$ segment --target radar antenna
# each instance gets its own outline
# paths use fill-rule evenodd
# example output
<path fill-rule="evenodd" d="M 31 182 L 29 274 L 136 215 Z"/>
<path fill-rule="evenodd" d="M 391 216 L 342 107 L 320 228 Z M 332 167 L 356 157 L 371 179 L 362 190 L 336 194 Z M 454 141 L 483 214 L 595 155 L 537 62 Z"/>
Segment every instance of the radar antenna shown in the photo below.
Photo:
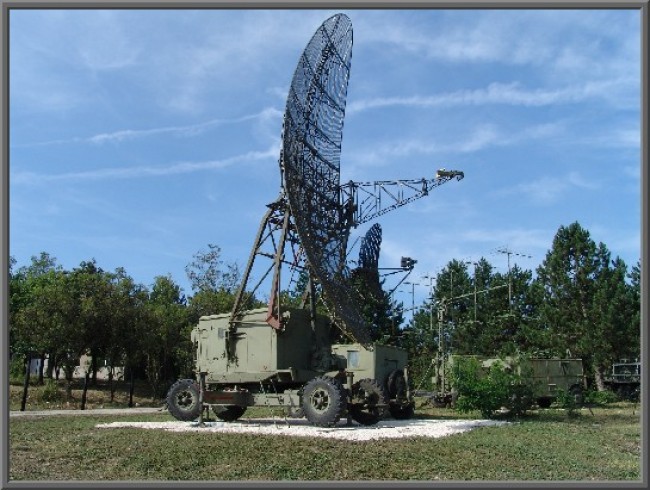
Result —
<path fill-rule="evenodd" d="M 371 349 L 369 331 L 352 293 L 351 273 L 346 263 L 347 247 L 351 228 L 428 194 L 430 190 L 454 178 L 461 180 L 464 172 L 440 170 L 434 179 L 386 181 L 364 183 L 352 182 L 344 185 L 340 184 L 340 153 L 352 52 L 352 23 L 345 14 L 337 14 L 327 19 L 316 31 L 304 50 L 297 64 L 287 98 L 282 131 L 282 147 L 279 160 L 281 179 L 280 193 L 262 219 L 231 313 L 228 339 L 231 344 L 238 339 L 237 326 L 246 310 L 250 308 L 256 291 L 273 271 L 267 321 L 272 328 L 284 330 L 281 288 L 281 272 L 284 265 L 309 276 L 307 288 L 313 323 L 315 318 L 315 294 L 318 287 L 333 322 L 350 338 Z M 376 268 L 382 229 L 376 224 L 365 238 L 360 261 Z M 258 256 L 273 260 L 254 287 L 247 289 L 253 265 Z M 234 352 L 231 345 L 228 350 L 229 357 Z"/>

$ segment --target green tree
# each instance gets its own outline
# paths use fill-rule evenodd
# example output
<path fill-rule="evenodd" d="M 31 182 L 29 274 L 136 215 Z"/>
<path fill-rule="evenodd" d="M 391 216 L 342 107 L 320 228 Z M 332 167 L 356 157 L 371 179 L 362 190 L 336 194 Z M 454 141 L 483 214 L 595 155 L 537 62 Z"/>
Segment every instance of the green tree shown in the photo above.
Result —
<path fill-rule="evenodd" d="M 196 323 L 200 316 L 214 314 L 227 313 L 231 311 L 234 305 L 237 288 L 241 275 L 236 264 L 224 264 L 221 258 L 221 249 L 216 245 L 208 243 L 208 251 L 198 251 L 193 257 L 193 261 L 184 268 L 194 293 L 188 300 L 189 315 L 191 323 Z"/>
<path fill-rule="evenodd" d="M 598 253 L 602 266 L 596 280 L 595 291 L 590 314 L 593 322 L 592 345 L 594 372 L 594 378 L 599 391 L 605 390 L 603 379 L 605 373 L 611 366 L 612 362 L 622 358 L 633 357 L 639 343 L 640 333 L 640 324 L 635 321 L 639 309 L 631 290 L 631 286 L 626 283 L 627 268 L 624 262 L 619 258 L 610 261 L 610 252 L 601 243 Z"/>
<path fill-rule="evenodd" d="M 394 344 L 400 332 L 400 327 L 403 320 L 402 313 L 403 305 L 392 300 L 390 296 L 383 288 L 383 283 L 379 277 L 378 269 L 364 269 L 358 268 L 352 271 L 350 280 L 356 303 L 360 306 L 361 313 L 369 328 L 372 341 L 384 344 Z"/>
<path fill-rule="evenodd" d="M 479 308 L 479 330 L 473 333 L 477 336 L 478 349 L 472 353 L 489 356 L 502 355 L 513 355 L 519 352 L 529 352 L 539 348 L 540 339 L 537 318 L 537 304 L 531 291 L 532 277 L 532 271 L 522 269 L 515 264 L 508 273 L 504 274 L 490 270 L 489 283 L 478 283 L 478 291 L 483 286 L 485 293 L 478 296 L 478 303 L 484 305 L 483 309 Z"/>
<path fill-rule="evenodd" d="M 91 363 L 87 368 L 86 374 L 92 376 L 92 383 L 96 386 L 99 361 L 105 357 L 113 336 L 114 318 L 117 312 L 114 307 L 114 294 L 111 274 L 106 272 L 97 265 L 96 261 L 93 259 L 89 261 L 82 261 L 79 266 L 71 272 L 76 285 L 78 295 L 75 299 L 78 303 L 79 315 L 77 319 L 78 333 L 82 338 Z"/>
<path fill-rule="evenodd" d="M 201 290 L 194 293 L 188 300 L 188 309 L 189 319 L 193 324 L 197 323 L 201 316 L 208 315 L 230 313 L 234 305 L 235 297 L 233 293 L 222 288 L 217 290 Z"/>
<path fill-rule="evenodd" d="M 410 322 L 401 330 L 401 334 L 397 344 L 408 351 L 409 363 L 409 374 L 416 389 L 429 389 L 433 388 L 431 381 L 434 362 L 438 353 L 439 341 L 438 319 L 436 314 L 431 312 L 430 305 L 425 303 L 415 312 Z"/>
<path fill-rule="evenodd" d="M 221 259 L 221 251 L 220 247 L 214 244 L 208 244 L 208 251 L 202 250 L 193 255 L 194 260 L 186 266 L 185 270 L 193 291 L 216 291 L 221 289 L 230 292 L 234 292 L 241 278 L 241 274 L 237 265 L 233 263 L 225 265 L 226 269 L 224 272 L 224 265 Z"/>
<path fill-rule="evenodd" d="M 434 317 L 442 322 L 441 328 L 443 345 L 446 352 L 467 352 L 473 349 L 473 342 L 468 333 L 470 323 L 473 319 L 471 310 L 472 304 L 471 290 L 473 292 L 472 280 L 468 270 L 468 263 L 453 259 L 437 274 L 433 294 L 435 309 Z"/>
<path fill-rule="evenodd" d="M 620 352 L 629 348 L 631 338 L 635 337 L 629 311 L 632 305 L 630 291 L 625 284 L 626 271 L 625 264 L 617 259 L 612 263 L 610 253 L 604 244 L 595 244 L 588 232 L 576 222 L 566 227 L 560 227 L 542 265 L 538 266 L 535 287 L 541 299 L 540 320 L 549 333 L 550 349 L 554 355 L 582 358 L 586 373 L 599 390 L 604 389 L 602 375 L 607 363 Z"/>
<path fill-rule="evenodd" d="M 56 259 L 43 251 L 39 256 L 32 256 L 30 265 L 19 269 L 10 279 L 10 328 L 11 348 L 14 355 L 26 356 L 30 359 L 34 356 L 40 359 L 40 369 L 38 375 L 38 383 L 43 385 L 43 367 L 46 356 L 52 349 L 57 340 L 62 318 L 59 297 L 62 291 L 61 280 L 63 272 L 62 268 L 56 264 Z"/>
<path fill-rule="evenodd" d="M 148 334 L 148 329 L 144 309 L 149 296 L 145 287 L 134 282 L 133 278 L 129 276 L 123 268 L 118 268 L 110 277 L 112 291 L 110 297 L 111 318 L 109 327 L 107 344 L 104 354 L 108 371 L 111 401 L 113 401 L 116 386 L 114 380 L 116 368 L 123 367 L 131 376 L 139 359 L 140 346 L 144 337 Z"/>
<path fill-rule="evenodd" d="M 631 321 L 636 333 L 640 332 L 641 322 L 641 290 L 640 286 L 641 280 L 641 265 L 640 260 L 633 266 L 627 277 L 630 281 L 628 290 L 631 300 L 631 304 L 630 308 L 633 313 Z M 640 358 L 640 334 L 635 334 L 633 337 L 633 344 L 630 348 L 629 356 L 635 358 Z"/>
<path fill-rule="evenodd" d="M 185 297 L 181 289 L 170 276 L 157 276 L 152 287 L 147 304 L 147 313 L 148 331 L 142 340 L 142 352 L 144 357 L 146 374 L 154 394 L 154 398 L 164 394 L 161 389 L 164 384 L 168 384 L 174 381 L 187 364 L 187 359 L 191 357 L 191 344 L 190 340 L 188 314 Z"/>

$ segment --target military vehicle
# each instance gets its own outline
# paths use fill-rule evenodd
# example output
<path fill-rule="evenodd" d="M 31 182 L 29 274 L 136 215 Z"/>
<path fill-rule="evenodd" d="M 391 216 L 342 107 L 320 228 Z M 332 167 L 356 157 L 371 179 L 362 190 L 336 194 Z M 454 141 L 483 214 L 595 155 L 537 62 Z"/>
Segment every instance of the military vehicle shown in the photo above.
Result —
<path fill-rule="evenodd" d="M 462 180 L 463 172 L 440 169 L 432 179 L 340 183 L 340 149 L 352 47 L 352 27 L 349 17 L 339 13 L 326 20 L 315 32 L 300 58 L 291 83 L 284 116 L 280 159 L 280 193 L 263 217 L 230 314 L 203 316 L 192 332 L 196 379 L 180 379 L 168 390 L 167 405 L 171 414 L 179 420 L 203 420 L 203 413 L 209 408 L 223 421 L 238 420 L 250 406 L 282 407 L 289 415 L 306 417 L 313 425 L 332 426 L 344 416 L 366 425 L 376 424 L 387 412 L 396 418 L 412 417 L 414 404 L 409 384 L 407 351 L 374 343 L 358 301 L 360 297 L 347 262 L 350 229 L 428 194 L 430 190 L 453 179 Z M 375 278 L 380 235 L 376 227 L 370 229 L 360 255 L 362 272 L 357 278 Z M 299 307 L 289 306 L 283 294 L 295 276 L 306 278 Z M 270 277 L 268 308 L 252 309 L 254 294 L 265 284 Z M 254 264 L 270 259 L 270 264 L 252 281 Z M 334 342 L 341 332 L 350 344 Z"/>
<path fill-rule="evenodd" d="M 487 373 L 492 365 L 498 362 L 502 363 L 506 369 L 514 370 L 523 376 L 524 380 L 532 384 L 534 391 L 533 399 L 540 408 L 549 408 L 561 391 L 572 394 L 579 405 L 583 403 L 583 385 L 584 381 L 582 359 L 553 359 L 516 357 L 494 358 L 475 356 L 449 355 L 445 362 L 440 364 L 441 368 L 434 367 L 434 375 L 432 379 L 435 390 L 431 397 L 432 403 L 439 406 L 453 406 L 459 394 L 454 386 L 453 377 L 454 366 L 464 359 L 474 358 L 479 362 L 483 372 Z"/>
<path fill-rule="evenodd" d="M 614 392 L 623 400 L 637 401 L 639 399 L 641 382 L 641 364 L 638 360 L 630 361 L 626 359 L 622 359 L 612 365 L 611 374 L 605 378 L 605 384 L 610 390 Z"/>
<path fill-rule="evenodd" d="M 229 314 L 203 316 L 191 334 L 195 348 L 197 373 L 205 373 L 202 401 L 199 383 L 193 380 L 181 380 L 171 387 L 169 410 L 179 420 L 194 420 L 200 415 L 201 403 L 211 406 L 217 417 L 226 421 L 232 421 L 242 416 L 248 406 L 286 407 L 288 415 L 307 418 L 314 425 L 327 426 L 335 424 L 344 414 L 365 425 L 375 424 L 388 411 L 394 418 L 409 418 L 413 413 L 413 406 L 408 386 L 407 356 L 403 350 L 388 346 L 376 345 L 370 351 L 360 344 L 331 344 L 330 339 L 334 328 L 329 317 L 318 315 L 313 325 L 308 311 L 301 309 L 286 309 L 284 315 L 284 331 L 275 331 L 266 322 L 267 308 L 249 310 L 238 325 L 237 336 L 228 343 Z"/>

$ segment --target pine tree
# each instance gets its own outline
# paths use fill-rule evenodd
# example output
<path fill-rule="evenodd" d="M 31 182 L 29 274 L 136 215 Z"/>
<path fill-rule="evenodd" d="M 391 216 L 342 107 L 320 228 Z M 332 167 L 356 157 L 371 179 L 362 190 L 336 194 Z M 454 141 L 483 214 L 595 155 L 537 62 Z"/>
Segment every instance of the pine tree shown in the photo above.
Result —
<path fill-rule="evenodd" d="M 588 232 L 576 222 L 566 227 L 560 227 L 554 239 L 552 248 L 547 254 L 544 262 L 539 266 L 535 289 L 541 300 L 539 309 L 541 324 L 547 334 L 548 344 L 553 355 L 582 358 L 585 371 L 598 389 L 605 389 L 602 380 L 604 369 L 622 352 L 629 351 L 638 335 L 638 325 L 634 324 L 634 305 L 629 287 L 625 284 L 626 270 L 625 264 L 619 259 L 612 261 L 610 252 L 604 244 L 595 244 Z"/>

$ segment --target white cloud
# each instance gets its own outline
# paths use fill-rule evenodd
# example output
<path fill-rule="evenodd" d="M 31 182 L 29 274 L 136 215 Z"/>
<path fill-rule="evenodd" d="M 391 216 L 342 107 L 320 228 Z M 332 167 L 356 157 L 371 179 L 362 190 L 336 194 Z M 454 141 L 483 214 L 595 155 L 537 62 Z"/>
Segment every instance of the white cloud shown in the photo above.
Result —
<path fill-rule="evenodd" d="M 557 88 L 549 88 L 527 89 L 522 87 L 520 82 L 504 83 L 491 83 L 485 88 L 470 90 L 462 90 L 434 95 L 426 95 L 383 97 L 351 101 L 345 112 L 350 115 L 373 109 L 396 107 L 412 107 L 425 109 L 435 107 L 475 106 L 493 104 L 534 107 L 581 102 L 589 98 L 607 97 L 620 86 L 629 84 L 631 80 L 623 77 L 611 80 L 603 81 L 594 81 Z"/>
<path fill-rule="evenodd" d="M 66 24 L 66 29 L 72 28 L 76 50 L 80 59 L 85 66 L 94 71 L 106 71 L 123 69 L 135 65 L 139 60 L 140 48 L 138 39 L 133 37 L 134 32 L 129 32 L 121 19 L 118 12 L 107 10 L 98 10 L 85 12 L 74 22 Z"/>
<path fill-rule="evenodd" d="M 627 148 L 632 148 L 641 149 L 641 131 L 636 127 L 635 129 L 616 129 L 605 141 L 613 146 L 617 146 Z"/>
<path fill-rule="evenodd" d="M 141 34 L 126 22 L 119 11 L 107 10 L 58 10 L 13 10 L 10 22 L 10 61 L 11 101 L 15 108 L 37 112 L 61 112 L 82 107 L 90 101 L 99 99 L 104 91 L 97 88 L 104 75 L 139 66 L 142 51 Z M 112 78 L 112 85 L 120 83 Z"/>
<path fill-rule="evenodd" d="M 278 70 L 283 74 L 281 80 L 288 81 L 302 48 L 318 26 L 324 20 L 322 12 L 310 11 L 293 12 L 289 11 L 238 11 L 210 12 L 211 21 L 198 23 L 203 27 L 202 36 L 190 41 L 179 38 L 179 46 L 166 45 L 166 49 L 157 54 L 149 67 L 174 90 L 165 89 L 159 93 L 159 103 L 175 111 L 190 113 L 199 113 L 203 111 L 205 97 L 220 86 L 235 83 L 241 85 L 261 78 L 271 80 L 277 85 Z"/>
<path fill-rule="evenodd" d="M 475 242 L 483 244 L 482 249 L 496 251 L 496 249 L 505 246 L 526 255 L 530 255 L 527 251 L 532 250 L 545 249 L 550 246 L 549 236 L 552 238 L 554 231 L 543 230 L 541 229 L 506 228 L 495 230 L 494 228 L 484 229 L 475 228 L 468 231 L 462 232 L 460 237 L 461 241 Z"/>
<path fill-rule="evenodd" d="M 639 32 L 638 13 L 618 11 L 595 11 L 539 10 L 446 11 L 424 11 L 420 19 L 399 18 L 377 14 L 362 20 L 364 39 L 380 44 L 396 46 L 399 51 L 427 57 L 431 59 L 453 62 L 488 62 L 512 65 L 555 66 L 557 72 L 584 73 L 585 68 L 604 74 L 611 65 L 603 66 L 603 54 L 614 54 L 608 57 L 614 64 L 633 59 L 638 65 L 639 39 L 635 34 Z M 594 33 L 602 41 L 596 43 Z"/>
<path fill-rule="evenodd" d="M 624 166 L 622 169 L 623 173 L 628 176 L 636 180 L 640 181 L 641 177 L 641 167 L 640 165 L 630 166 L 632 165 L 628 166 Z"/>
<path fill-rule="evenodd" d="M 172 126 L 143 129 L 123 129 L 107 133 L 101 133 L 86 137 L 77 137 L 27 144 L 14 144 L 13 147 L 22 147 L 43 146 L 72 143 L 91 143 L 95 144 L 112 143 L 119 143 L 119 142 L 166 134 L 182 136 L 192 136 L 200 134 L 212 128 L 229 124 L 236 124 L 249 121 L 257 121 L 264 124 L 270 121 L 276 121 L 282 117 L 282 112 L 273 107 L 268 107 L 257 113 L 229 119 L 213 119 L 199 123 L 181 126 Z"/>
<path fill-rule="evenodd" d="M 16 185 L 25 184 L 37 184 L 56 181 L 69 181 L 140 178 L 155 176 L 168 176 L 220 169 L 239 163 L 244 163 L 277 158 L 280 150 L 278 146 L 273 146 L 263 151 L 252 151 L 244 154 L 218 160 L 195 162 L 181 162 L 163 166 L 149 166 L 115 167 L 78 172 L 73 172 L 57 174 L 45 174 L 30 172 L 15 172 L 10 177 L 10 184 Z"/>
<path fill-rule="evenodd" d="M 346 152 L 346 172 L 353 173 L 359 167 L 387 165 L 393 163 L 395 158 L 405 158 L 413 156 L 440 154 L 447 153 L 451 154 L 474 153 L 488 148 L 514 145 L 533 140 L 548 138 L 562 133 L 565 127 L 564 122 L 555 122 L 535 125 L 521 129 L 517 132 L 499 128 L 492 124 L 483 124 L 471 129 L 467 129 L 457 141 L 442 143 L 437 142 L 431 138 L 409 139 L 387 141 L 368 147 L 356 148 Z"/>
<path fill-rule="evenodd" d="M 562 176 L 545 176 L 533 181 L 522 183 L 512 187 L 499 190 L 493 193 L 498 196 L 517 195 L 525 196 L 534 203 L 542 205 L 550 205 L 555 203 L 563 196 L 567 195 L 572 189 L 579 188 L 589 190 L 598 190 L 601 186 L 600 182 L 586 180 L 577 172 L 571 172 Z"/>

